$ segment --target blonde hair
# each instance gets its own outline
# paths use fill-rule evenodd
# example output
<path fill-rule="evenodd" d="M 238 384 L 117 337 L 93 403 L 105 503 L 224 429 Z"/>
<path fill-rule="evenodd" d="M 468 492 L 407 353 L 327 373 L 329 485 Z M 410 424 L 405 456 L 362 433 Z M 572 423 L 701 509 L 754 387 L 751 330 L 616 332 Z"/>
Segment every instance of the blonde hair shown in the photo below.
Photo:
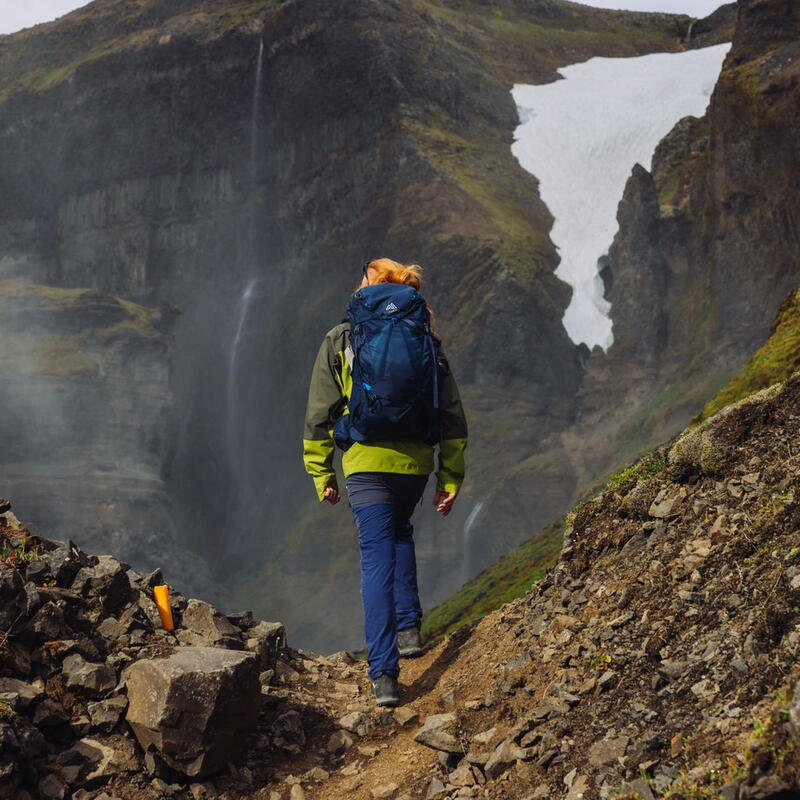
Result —
<path fill-rule="evenodd" d="M 374 271 L 374 277 L 370 278 L 370 283 L 395 283 L 409 285 L 419 292 L 422 282 L 422 268 L 415 264 L 404 265 L 387 258 L 379 258 L 366 263 L 367 270 Z"/>
<path fill-rule="evenodd" d="M 370 284 L 386 283 L 407 284 L 419 292 L 422 284 L 422 267 L 416 264 L 404 265 L 389 258 L 379 258 L 365 263 L 365 272 L 372 271 L 373 275 L 369 279 Z M 431 331 L 435 333 L 435 315 L 429 305 L 428 309 Z"/>

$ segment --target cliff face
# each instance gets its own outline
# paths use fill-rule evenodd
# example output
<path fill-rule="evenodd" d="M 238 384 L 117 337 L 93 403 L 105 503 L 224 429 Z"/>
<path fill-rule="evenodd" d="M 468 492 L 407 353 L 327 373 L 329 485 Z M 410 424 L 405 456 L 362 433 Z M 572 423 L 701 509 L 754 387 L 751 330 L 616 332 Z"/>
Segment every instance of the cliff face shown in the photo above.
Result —
<path fill-rule="evenodd" d="M 174 418 L 170 385 L 169 331 L 174 321 L 172 308 L 151 309 L 94 290 L 60 289 L 9 279 L 0 281 L 0 335 L 4 344 L 0 358 L 0 441 L 0 473 L 5 491 L 14 492 L 28 512 L 32 526 L 45 529 L 56 521 L 59 533 L 99 548 L 114 549 L 145 567 L 170 561 L 199 590 L 211 591 L 208 570 L 189 557 L 182 562 L 174 504 L 165 482 L 171 467 Z"/>
<path fill-rule="evenodd" d="M 547 234 L 552 219 L 536 195 L 536 181 L 521 170 L 509 150 L 517 116 L 508 90 L 512 81 L 554 81 L 557 66 L 596 55 L 623 55 L 681 47 L 688 18 L 603 11 L 551 0 L 490 6 L 472 2 L 348 3 L 340 9 L 321 2 L 115 2 L 98 1 L 63 20 L 0 40 L 0 188 L 10 200 L 0 211 L 0 266 L 5 274 L 68 287 L 89 287 L 149 302 L 168 299 L 182 309 L 174 338 L 172 383 L 177 412 L 169 446 L 177 451 L 167 483 L 185 544 L 227 569 L 267 563 L 254 592 L 285 579 L 316 597 L 302 577 L 311 567 L 315 587 L 320 573 L 301 554 L 332 548 L 341 568 L 328 579 L 336 587 L 356 569 L 346 514 L 320 521 L 299 463 L 297 443 L 308 371 L 323 333 L 338 321 L 364 258 L 385 254 L 430 265 L 428 286 L 473 425 L 471 483 L 446 527 L 429 520 L 428 586 L 437 578 L 440 597 L 531 529 L 561 512 L 576 483 L 569 465 L 546 451 L 553 433 L 569 421 L 580 376 L 579 356 L 559 322 L 569 291 L 551 275 L 557 258 Z M 460 549 L 464 521 L 480 500 L 486 501 L 464 564 L 453 572 L 448 552 Z"/>
<path fill-rule="evenodd" d="M 682 120 L 656 150 L 651 170 L 635 167 L 619 209 L 620 230 L 611 249 L 606 277 L 616 340 L 607 354 L 592 353 L 581 391 L 578 436 L 587 442 L 578 467 L 580 475 L 596 475 L 630 459 L 638 451 L 672 436 L 703 404 L 706 398 L 737 372 L 767 336 L 779 301 L 798 283 L 800 247 L 797 216 L 800 200 L 794 175 L 800 161 L 797 143 L 800 40 L 797 35 L 800 11 L 794 3 L 772 0 L 764 2 L 741 1 L 732 47 L 704 118 Z M 623 446 L 614 463 L 608 460 L 613 439 Z M 591 430 L 602 426 L 607 441 L 600 441 Z"/>

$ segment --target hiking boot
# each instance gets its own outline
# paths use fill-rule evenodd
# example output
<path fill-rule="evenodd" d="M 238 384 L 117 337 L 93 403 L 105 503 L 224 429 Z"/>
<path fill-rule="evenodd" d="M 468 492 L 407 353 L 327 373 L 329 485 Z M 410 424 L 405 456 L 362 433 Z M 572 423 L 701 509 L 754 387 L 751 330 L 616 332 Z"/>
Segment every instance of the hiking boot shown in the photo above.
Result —
<path fill-rule="evenodd" d="M 400 657 L 411 657 L 416 656 L 422 653 L 422 648 L 419 628 L 414 627 L 398 631 L 397 637 L 399 653 Z"/>
<path fill-rule="evenodd" d="M 399 702 L 399 686 L 397 680 L 392 676 L 388 674 L 382 674 L 376 679 L 372 681 L 372 689 L 378 706 L 396 706 Z"/>

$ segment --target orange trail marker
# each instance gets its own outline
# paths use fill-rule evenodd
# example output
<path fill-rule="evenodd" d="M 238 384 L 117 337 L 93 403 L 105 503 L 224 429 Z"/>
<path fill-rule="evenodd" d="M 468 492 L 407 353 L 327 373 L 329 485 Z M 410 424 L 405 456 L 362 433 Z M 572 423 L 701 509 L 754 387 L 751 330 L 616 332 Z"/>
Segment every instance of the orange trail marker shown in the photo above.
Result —
<path fill-rule="evenodd" d="M 165 585 L 154 587 L 155 602 L 160 616 L 163 628 L 168 631 L 174 630 L 174 623 L 169 601 L 169 587 Z"/>

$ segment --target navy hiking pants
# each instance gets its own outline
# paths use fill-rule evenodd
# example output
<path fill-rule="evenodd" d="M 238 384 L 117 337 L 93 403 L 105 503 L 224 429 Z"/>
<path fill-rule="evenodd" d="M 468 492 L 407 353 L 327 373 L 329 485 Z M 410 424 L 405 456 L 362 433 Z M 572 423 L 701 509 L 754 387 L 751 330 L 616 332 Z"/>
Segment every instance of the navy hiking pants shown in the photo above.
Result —
<path fill-rule="evenodd" d="M 411 516 L 422 495 L 428 476 L 370 472 L 351 474 L 346 480 L 348 497 L 358 531 L 361 557 L 361 590 L 370 678 L 374 680 L 382 674 L 388 674 L 396 678 L 399 673 L 398 631 L 419 626 L 422 615 L 418 592 L 415 549 Z"/>

